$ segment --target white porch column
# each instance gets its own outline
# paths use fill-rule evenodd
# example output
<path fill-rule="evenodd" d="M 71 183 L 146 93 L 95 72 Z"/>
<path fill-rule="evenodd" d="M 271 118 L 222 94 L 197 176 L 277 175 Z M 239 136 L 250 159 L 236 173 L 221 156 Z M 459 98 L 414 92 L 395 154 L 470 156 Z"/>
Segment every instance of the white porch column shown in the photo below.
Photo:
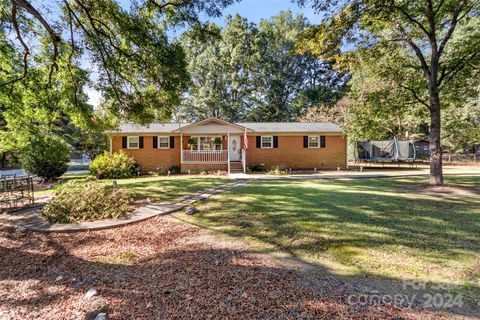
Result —
<path fill-rule="evenodd" d="M 109 142 L 110 142 L 109 145 L 109 150 L 110 154 L 112 154 L 112 150 L 113 148 L 112 143 L 113 145 L 113 140 L 111 136 L 110 135 Z"/>
<path fill-rule="evenodd" d="M 228 132 L 227 135 L 227 158 L 228 174 L 230 174 L 230 150 L 229 143 L 230 139 L 229 141 L 229 136 L 230 136 Z"/>
<path fill-rule="evenodd" d="M 181 133 L 180 138 L 181 159 L 181 163 L 183 163 L 183 156 L 184 158 L 183 153 L 183 133 Z"/>

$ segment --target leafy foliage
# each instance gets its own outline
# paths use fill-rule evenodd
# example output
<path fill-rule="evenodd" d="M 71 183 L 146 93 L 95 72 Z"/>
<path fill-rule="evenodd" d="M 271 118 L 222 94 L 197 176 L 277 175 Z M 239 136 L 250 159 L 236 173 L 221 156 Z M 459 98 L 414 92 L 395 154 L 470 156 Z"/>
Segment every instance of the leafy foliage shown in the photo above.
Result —
<path fill-rule="evenodd" d="M 38 136 L 20 151 L 20 162 L 23 168 L 31 173 L 48 180 L 62 175 L 68 170 L 69 155 L 70 151 L 68 145 L 60 139 L 54 136 Z"/>
<path fill-rule="evenodd" d="M 181 173 L 181 169 L 180 167 L 176 165 L 172 165 L 168 170 L 171 174 L 179 174 Z"/>
<path fill-rule="evenodd" d="M 319 25 L 309 28 L 298 41 L 299 52 L 310 52 L 320 57 L 338 60 L 340 65 L 349 68 L 363 62 L 365 57 L 375 68 L 375 72 L 370 77 L 385 80 L 379 82 L 380 90 L 374 90 L 374 94 L 359 102 L 364 106 L 375 101 L 382 113 L 387 113 L 393 102 L 408 110 L 407 94 L 418 108 L 426 108 L 429 116 L 430 167 L 431 171 L 430 180 L 432 184 L 443 184 L 441 138 L 442 107 L 447 103 L 450 95 L 461 97 L 455 91 L 464 92 L 464 86 L 460 85 L 467 79 L 474 79 L 478 73 L 480 62 L 480 55 L 478 49 L 480 34 L 479 2 L 475 0 L 428 0 L 420 3 L 413 1 L 396 1 L 366 0 L 344 1 L 318 0 L 297 0 L 301 5 L 310 4 L 317 12 L 331 10 L 331 14 Z M 386 108 L 380 102 L 387 101 Z"/>
<path fill-rule="evenodd" d="M 101 92 L 104 100 L 103 107 L 110 112 L 123 118 L 143 123 L 149 122 L 155 118 L 162 119 L 169 116 L 173 106 L 179 104 L 179 95 L 188 81 L 183 50 L 178 43 L 168 38 L 167 31 L 190 24 L 198 29 L 202 28 L 198 15 L 203 12 L 208 16 L 219 16 L 224 7 L 234 2 L 234 0 L 164 1 L 144 0 L 128 5 L 116 0 L 82 1 L 76 0 L 48 3 L 42 0 L 33 4 L 26 0 L 17 0 L 13 1 L 1 0 L 1 15 L 0 36 L 2 40 L 3 52 L 12 55 L 17 62 L 11 67 L 2 67 L 5 77 L 0 83 L 0 87 L 13 87 L 27 79 L 37 61 L 39 50 L 45 59 L 45 76 L 34 85 L 41 89 L 57 87 L 56 78 L 63 74 L 75 75 L 77 60 L 81 57 L 90 64 L 95 72 L 95 88 Z M 69 83 L 71 91 L 77 98 L 82 95 L 85 84 L 74 77 Z M 72 106 L 80 108 L 81 99 Z M 2 56 L 2 64 L 6 57 Z"/>
<path fill-rule="evenodd" d="M 102 155 L 97 156 L 92 162 L 89 168 L 90 174 L 100 179 L 113 179 L 130 178 L 138 175 L 140 171 L 140 166 L 138 162 L 132 157 L 121 150 L 112 154 L 106 152 Z"/>
<path fill-rule="evenodd" d="M 248 166 L 248 171 L 251 172 L 260 172 L 265 171 L 265 166 L 262 164 L 258 163 L 254 163 L 249 165 Z"/>
<path fill-rule="evenodd" d="M 45 205 L 42 211 L 42 216 L 46 218 L 50 223 L 70 223 L 80 221 L 89 221 L 110 218 L 118 218 L 123 216 L 133 209 L 131 205 L 133 201 L 130 195 L 123 190 L 114 188 L 100 183 L 93 180 L 74 180 L 66 183 L 59 187 L 53 200 Z"/>
<path fill-rule="evenodd" d="M 309 54 L 299 54 L 294 51 L 296 37 L 309 25 L 302 15 L 294 16 L 291 11 L 283 12 L 268 20 L 262 20 L 257 27 L 238 15 L 228 18 L 224 30 L 211 23 L 207 28 L 208 33 L 188 32 L 181 37 L 181 42 L 186 51 L 189 72 L 192 79 L 180 108 L 175 115 L 177 119 L 191 121 L 213 116 L 232 121 L 292 121 L 308 107 L 317 104 L 333 104 L 344 94 L 347 77 L 333 69 L 332 63 L 319 60 Z"/>

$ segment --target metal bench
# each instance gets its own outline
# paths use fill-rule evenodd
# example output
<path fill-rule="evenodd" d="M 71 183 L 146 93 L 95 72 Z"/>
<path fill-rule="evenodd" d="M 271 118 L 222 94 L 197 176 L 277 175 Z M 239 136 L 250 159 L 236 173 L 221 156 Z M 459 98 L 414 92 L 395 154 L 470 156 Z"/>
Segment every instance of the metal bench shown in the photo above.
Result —
<path fill-rule="evenodd" d="M 18 204 L 22 204 L 33 205 L 34 201 L 33 178 L 30 176 L 24 176 L 18 177 L 15 175 L 0 175 L 0 209 L 9 208 L 16 208 Z"/>

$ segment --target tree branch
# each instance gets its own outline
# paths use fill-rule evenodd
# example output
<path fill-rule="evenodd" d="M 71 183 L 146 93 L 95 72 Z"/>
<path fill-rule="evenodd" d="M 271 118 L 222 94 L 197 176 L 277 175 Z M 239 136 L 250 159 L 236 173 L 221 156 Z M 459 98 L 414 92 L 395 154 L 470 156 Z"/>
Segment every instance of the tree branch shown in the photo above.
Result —
<path fill-rule="evenodd" d="M 420 49 L 410 37 L 406 31 L 398 20 L 394 18 L 394 23 L 399 31 L 401 32 L 404 37 L 405 40 L 410 46 L 414 51 L 416 55 L 420 61 L 421 65 L 427 79 L 430 77 L 430 71 L 428 65 L 424 56 Z"/>
<path fill-rule="evenodd" d="M 466 0 L 463 0 L 456 9 L 453 14 L 452 19 L 451 25 L 445 36 L 441 42 L 439 47 L 438 50 L 438 56 L 439 58 L 442 54 L 447 43 L 451 37 L 456 27 L 458 22 L 458 18 L 462 9 L 466 2 Z"/>
<path fill-rule="evenodd" d="M 33 16 L 40 22 L 50 35 L 52 41 L 53 47 L 54 52 L 53 53 L 52 63 L 49 75 L 49 80 L 46 87 L 50 86 L 53 73 L 54 69 L 58 72 L 58 66 L 56 62 L 58 55 L 58 44 L 61 40 L 60 36 L 57 35 L 53 29 L 49 24 L 43 17 L 28 1 L 24 0 L 11 0 L 17 3 L 28 12 Z"/>
<path fill-rule="evenodd" d="M 438 81 L 439 92 L 441 89 L 440 87 L 444 80 L 445 80 L 445 84 L 452 80 L 455 75 L 459 72 L 464 69 L 467 64 L 477 56 L 479 55 L 479 51 L 475 51 L 470 55 L 466 57 L 459 59 L 459 63 L 457 63 L 454 67 L 447 71 L 446 72 L 443 68 L 442 73 Z"/>
<path fill-rule="evenodd" d="M 15 30 L 18 39 L 24 49 L 23 60 L 23 74 L 19 77 L 2 84 L 0 86 L 5 86 L 22 80 L 26 77 L 28 70 L 28 63 L 29 49 L 25 42 L 24 42 L 17 19 L 17 7 L 16 2 L 12 0 L 12 9 L 11 13 L 13 26 Z"/>
<path fill-rule="evenodd" d="M 401 84 L 400 85 L 401 87 L 411 92 L 414 98 L 423 105 L 426 106 L 429 110 L 431 109 L 429 104 L 424 101 L 424 100 L 419 97 L 417 93 L 413 88 L 405 86 Z"/>
<path fill-rule="evenodd" d="M 431 36 L 432 30 L 427 30 L 419 21 L 412 17 L 409 13 L 405 11 L 402 7 L 394 5 L 393 8 L 399 11 L 410 21 L 416 25 L 429 37 Z"/>

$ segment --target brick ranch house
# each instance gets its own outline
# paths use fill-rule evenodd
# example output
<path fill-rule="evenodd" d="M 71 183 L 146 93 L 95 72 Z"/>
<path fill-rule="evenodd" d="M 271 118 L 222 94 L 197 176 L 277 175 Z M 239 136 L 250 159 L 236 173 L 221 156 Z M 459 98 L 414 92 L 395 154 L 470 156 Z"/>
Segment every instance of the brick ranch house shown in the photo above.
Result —
<path fill-rule="evenodd" d="M 198 122 L 181 124 L 153 124 L 146 126 L 140 126 L 132 124 L 122 124 L 117 131 L 110 133 L 110 152 L 115 152 L 121 150 L 134 157 L 140 164 L 142 168 L 147 170 L 166 169 L 174 165 L 179 166 L 184 173 L 190 170 L 223 170 L 229 172 L 245 172 L 248 166 L 254 164 L 260 164 L 268 168 L 278 166 L 283 169 L 326 169 L 345 168 L 347 164 L 347 143 L 338 125 L 331 123 L 232 123 L 215 118 L 209 118 Z M 245 146 L 245 137 L 247 142 Z"/>

